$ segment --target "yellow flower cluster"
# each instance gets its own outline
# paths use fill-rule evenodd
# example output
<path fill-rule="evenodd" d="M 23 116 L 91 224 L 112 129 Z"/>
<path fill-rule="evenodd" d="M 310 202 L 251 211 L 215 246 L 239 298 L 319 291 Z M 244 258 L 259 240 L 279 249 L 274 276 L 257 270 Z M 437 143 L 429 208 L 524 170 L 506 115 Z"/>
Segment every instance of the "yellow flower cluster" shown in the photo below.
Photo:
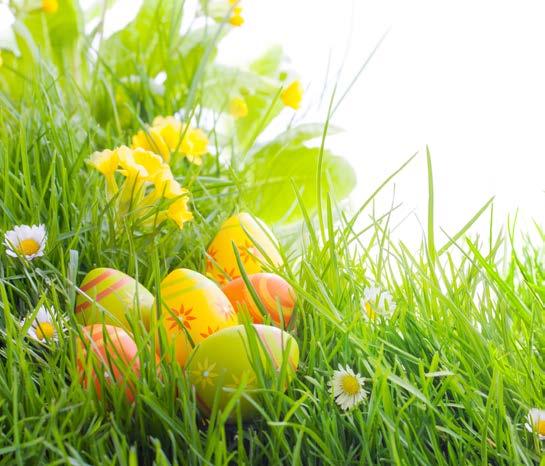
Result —
<path fill-rule="evenodd" d="M 188 198 L 189 192 L 175 180 L 168 164 L 158 155 L 150 151 L 140 148 L 131 149 L 125 146 L 112 150 L 106 150 L 92 154 L 87 163 L 105 176 L 109 199 L 115 199 L 118 211 L 120 215 L 134 214 L 143 219 L 143 226 L 150 226 L 157 225 L 168 219 L 173 220 L 181 230 L 185 222 L 194 218 L 188 208 Z M 120 188 L 115 177 L 116 172 L 124 176 L 124 180 Z M 165 200 L 171 201 L 166 209 L 159 211 L 158 206 Z"/>
<path fill-rule="evenodd" d="M 171 116 L 167 117 L 158 116 L 153 120 L 152 125 L 144 130 L 140 130 L 132 139 L 132 148 L 150 151 L 161 156 L 164 161 L 169 164 L 172 154 L 178 153 L 185 157 L 192 163 L 198 165 L 202 165 L 202 158 L 208 151 L 208 139 L 205 133 L 199 129 L 193 128 L 186 124 Z"/>

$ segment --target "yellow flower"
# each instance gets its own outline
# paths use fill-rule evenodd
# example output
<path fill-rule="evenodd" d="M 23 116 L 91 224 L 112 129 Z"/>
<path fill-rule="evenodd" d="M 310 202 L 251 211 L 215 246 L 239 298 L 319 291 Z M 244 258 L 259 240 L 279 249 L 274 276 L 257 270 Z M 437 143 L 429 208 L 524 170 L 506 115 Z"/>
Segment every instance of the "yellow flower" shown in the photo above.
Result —
<path fill-rule="evenodd" d="M 118 148 L 119 164 L 122 168 L 121 173 L 128 178 L 140 178 L 144 181 L 151 181 L 157 172 L 163 168 L 163 160 L 159 156 L 152 152 L 141 148 L 131 149 L 125 146 Z"/>
<path fill-rule="evenodd" d="M 162 157 L 164 161 L 168 163 L 170 161 L 171 149 L 167 144 L 162 135 L 159 129 L 152 127 L 145 131 L 143 130 L 138 131 L 136 135 L 133 135 L 131 147 L 134 149 L 138 148 L 154 152 Z"/>
<path fill-rule="evenodd" d="M 107 150 L 99 152 L 94 152 L 87 161 L 88 164 L 106 176 L 114 174 L 119 164 L 119 157 L 117 151 Z"/>
<path fill-rule="evenodd" d="M 245 117 L 248 113 L 248 107 L 245 100 L 241 97 L 238 96 L 233 98 L 230 102 L 229 107 L 229 112 L 232 117 L 236 119 Z"/>
<path fill-rule="evenodd" d="M 303 94 L 303 89 L 300 80 L 295 80 L 284 89 L 281 94 L 281 98 L 284 104 L 296 110 L 299 109 L 302 100 Z"/>
<path fill-rule="evenodd" d="M 56 13 L 59 7 L 58 2 L 57 0 L 43 0 L 42 3 L 42 10 L 46 13 Z"/>
<path fill-rule="evenodd" d="M 181 187 L 181 186 L 174 178 L 170 169 L 168 165 L 164 165 L 155 175 L 152 180 L 155 186 L 155 190 L 154 193 L 157 193 L 157 196 L 161 196 L 167 199 L 172 199 L 184 195 L 188 193 L 187 189 Z"/>
<path fill-rule="evenodd" d="M 244 19 L 241 15 L 242 11 L 242 7 L 233 7 L 233 12 L 229 20 L 230 24 L 235 27 L 239 27 L 243 25 L 244 23 Z"/>
<path fill-rule="evenodd" d="M 3 60 L 1 50 L 0 51 L 0 68 L 3 64 Z"/>
<path fill-rule="evenodd" d="M 197 165 L 202 165 L 202 156 L 208 152 L 208 139 L 206 135 L 202 130 L 198 129 L 189 128 L 186 132 L 181 145 L 181 151 L 189 161 Z"/>
<path fill-rule="evenodd" d="M 162 168 L 164 163 L 161 157 L 149 151 L 139 148 L 133 149 L 123 146 L 118 149 L 119 158 L 120 171 L 126 178 L 119 197 L 119 213 L 123 215 L 130 211 L 135 207 L 139 206 L 144 196 L 146 182 L 152 181 L 154 177 Z"/>
<path fill-rule="evenodd" d="M 208 140 L 205 134 L 199 129 L 195 129 L 183 124 L 178 120 L 172 116 L 166 117 L 159 116 L 154 119 L 151 127 L 146 131 L 141 130 L 132 138 L 132 147 L 145 149 L 157 153 L 162 156 L 163 160 L 168 163 L 173 152 L 178 151 L 183 155 L 191 162 L 200 165 L 202 162 L 200 158 L 208 152 Z"/>
<path fill-rule="evenodd" d="M 167 217 L 174 221 L 180 229 L 183 229 L 183 225 L 188 221 L 192 220 L 193 216 L 188 207 L 188 197 L 181 197 L 181 198 L 173 202 L 169 207 L 167 211 Z"/>
<path fill-rule="evenodd" d="M 87 161 L 87 164 L 96 169 L 105 176 L 107 184 L 107 188 L 109 196 L 113 196 L 118 190 L 118 189 L 114 174 L 118 167 L 119 163 L 119 158 L 117 150 L 113 151 L 109 150 L 103 150 L 105 151 L 93 153 Z"/>

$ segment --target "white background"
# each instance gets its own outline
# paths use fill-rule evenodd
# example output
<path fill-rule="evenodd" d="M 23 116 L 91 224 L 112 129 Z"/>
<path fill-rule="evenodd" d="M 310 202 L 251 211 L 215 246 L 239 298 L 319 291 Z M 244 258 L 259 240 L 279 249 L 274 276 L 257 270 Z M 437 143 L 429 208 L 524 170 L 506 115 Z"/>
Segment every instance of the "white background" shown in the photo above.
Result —
<path fill-rule="evenodd" d="M 503 223 L 520 207 L 521 226 L 530 230 L 532 218 L 545 225 L 545 25 L 545 4 L 541 1 L 519 0 L 459 0 L 452 2 L 436 0 L 242 0 L 246 23 L 231 34 L 222 45 L 220 59 L 228 63 L 243 64 L 274 43 L 282 45 L 307 89 L 303 110 L 297 114 L 309 121 L 325 120 L 327 101 L 319 105 L 319 98 L 326 80 L 331 88 L 343 63 L 338 86 L 342 93 L 384 33 L 390 31 L 378 51 L 336 114 L 333 122 L 347 131 L 329 142 L 337 152 L 350 160 L 358 173 L 358 186 L 352 200 L 355 207 L 389 174 L 411 155 L 419 151 L 418 157 L 396 181 L 396 203 L 402 202 L 396 218 L 410 217 L 397 230 L 401 238 L 413 244 L 420 239 L 418 219 L 425 224 L 427 196 L 425 148 L 429 144 L 433 159 L 435 181 L 437 222 L 451 233 L 461 226 L 492 196 L 496 196 L 495 211 L 498 223 Z M 120 0 L 109 18 L 111 28 L 130 20 L 138 0 Z M 382 209 L 390 205 L 393 191 L 391 186 L 382 198 Z M 475 229 L 484 233 L 488 231 L 488 219 L 484 219 Z"/>
<path fill-rule="evenodd" d="M 390 31 L 378 51 L 335 116 L 335 123 L 347 129 L 342 138 L 331 142 L 339 153 L 349 158 L 358 173 L 359 184 L 353 198 L 356 206 L 389 174 L 413 153 L 419 152 L 419 156 L 396 182 L 396 200 L 403 203 L 398 215 L 399 220 L 412 211 L 425 225 L 427 201 L 425 147 L 429 144 L 434 168 L 437 223 L 452 234 L 469 220 L 490 197 L 495 196 L 496 222 L 502 223 L 519 208 L 520 226 L 530 230 L 532 217 L 543 224 L 545 219 L 545 3 L 537 1 L 503 1 L 375 0 L 300 0 L 248 1 L 243 2 L 248 22 L 231 36 L 225 47 L 224 54 L 234 61 L 268 43 L 282 43 L 305 84 L 310 86 L 308 102 L 321 93 L 330 53 L 336 70 L 341 62 L 345 62 L 339 87 L 344 90 L 383 34 Z M 413 215 L 397 230 L 400 237 L 413 245 L 420 237 L 418 220 Z M 484 218 L 474 230 L 484 234 L 488 231 L 488 218 Z M 384 206 L 391 205 L 391 189 L 383 198 Z M 325 105 L 317 116 L 325 117 Z"/>

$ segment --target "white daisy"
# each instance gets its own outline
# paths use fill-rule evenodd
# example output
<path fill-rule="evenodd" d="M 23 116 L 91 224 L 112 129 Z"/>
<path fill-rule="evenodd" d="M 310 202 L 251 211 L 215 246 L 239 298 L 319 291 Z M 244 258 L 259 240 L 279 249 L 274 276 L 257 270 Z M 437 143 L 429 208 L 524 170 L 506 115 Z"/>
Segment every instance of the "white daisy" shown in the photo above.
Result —
<path fill-rule="evenodd" d="M 6 252 L 9 256 L 16 257 L 23 257 L 28 260 L 32 260 L 37 257 L 43 256 L 47 238 L 46 230 L 44 224 L 30 226 L 26 225 L 15 226 L 12 230 L 5 233 L 4 244 L 6 247 Z"/>
<path fill-rule="evenodd" d="M 40 342 L 53 341 L 58 341 L 58 334 L 65 329 L 61 321 L 55 319 L 55 310 L 52 308 L 49 309 L 42 305 L 40 307 L 33 320 L 30 327 L 28 328 L 27 335 L 31 338 Z M 21 327 L 24 327 L 27 320 L 26 318 L 21 321 Z"/>
<path fill-rule="evenodd" d="M 545 410 L 535 408 L 531 408 L 528 414 L 527 421 L 525 426 L 528 431 L 538 434 L 540 440 L 545 440 Z"/>
<path fill-rule="evenodd" d="M 363 389 L 364 381 L 360 374 L 356 374 L 348 365 L 344 368 L 339 364 L 339 369 L 334 371 L 333 378 L 328 384 L 330 387 L 336 402 L 343 410 L 349 409 L 360 403 L 367 395 L 367 392 Z"/>
<path fill-rule="evenodd" d="M 369 287 L 364 290 L 364 296 L 362 300 L 362 304 L 365 316 L 372 320 L 376 320 L 379 316 L 386 319 L 390 318 L 393 314 L 396 308 L 396 304 L 389 292 L 377 287 Z"/>

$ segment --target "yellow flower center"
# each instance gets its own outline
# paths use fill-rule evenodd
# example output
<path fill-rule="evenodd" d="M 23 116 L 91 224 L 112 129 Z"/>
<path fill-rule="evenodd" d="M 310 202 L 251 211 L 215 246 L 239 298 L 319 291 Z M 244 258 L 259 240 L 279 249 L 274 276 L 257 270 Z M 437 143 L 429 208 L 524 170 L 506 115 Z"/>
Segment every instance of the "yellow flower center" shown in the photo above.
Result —
<path fill-rule="evenodd" d="M 346 374 L 348 375 L 344 375 L 341 381 L 341 384 L 344 392 L 350 395 L 356 395 L 360 390 L 360 385 L 356 377 L 352 375 Z"/>
<path fill-rule="evenodd" d="M 535 427 L 536 432 L 541 435 L 545 435 L 545 419 L 541 419 L 536 422 Z"/>
<path fill-rule="evenodd" d="M 39 340 L 42 340 L 52 338 L 55 334 L 55 330 L 54 326 L 50 323 L 46 322 L 41 322 L 43 323 L 39 323 L 35 331 L 36 335 Z"/>
<path fill-rule="evenodd" d="M 40 247 L 40 245 L 36 240 L 32 239 L 25 239 L 21 241 L 20 242 L 18 246 L 18 250 L 22 255 L 29 256 L 35 254 L 39 251 Z"/>
<path fill-rule="evenodd" d="M 375 320 L 377 318 L 377 314 L 368 302 L 365 305 L 365 311 L 368 316 L 371 320 Z"/>

